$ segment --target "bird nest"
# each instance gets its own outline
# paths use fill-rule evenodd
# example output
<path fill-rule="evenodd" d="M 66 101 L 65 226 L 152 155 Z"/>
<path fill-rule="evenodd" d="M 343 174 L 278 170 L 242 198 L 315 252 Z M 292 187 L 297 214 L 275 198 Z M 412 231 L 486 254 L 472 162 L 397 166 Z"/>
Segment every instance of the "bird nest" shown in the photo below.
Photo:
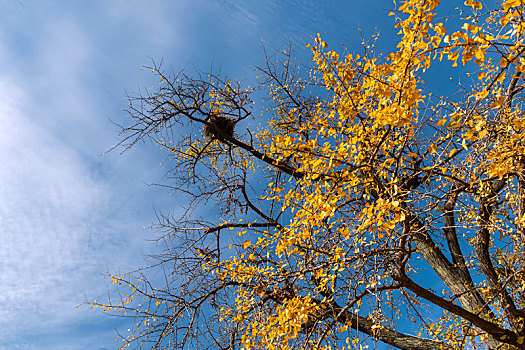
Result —
<path fill-rule="evenodd" d="M 214 115 L 207 120 L 208 123 L 204 125 L 204 132 L 205 136 L 214 139 L 222 140 L 233 137 L 234 134 L 235 122 L 231 119 L 227 117 L 218 115 Z"/>

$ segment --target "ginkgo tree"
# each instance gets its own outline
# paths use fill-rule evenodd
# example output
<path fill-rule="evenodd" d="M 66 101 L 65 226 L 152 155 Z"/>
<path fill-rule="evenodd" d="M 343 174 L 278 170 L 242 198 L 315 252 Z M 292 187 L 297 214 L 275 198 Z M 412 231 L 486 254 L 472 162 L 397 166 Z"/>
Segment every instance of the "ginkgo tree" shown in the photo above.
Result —
<path fill-rule="evenodd" d="M 177 349 L 360 349 L 377 343 L 400 349 L 525 349 L 525 123 L 523 91 L 525 64 L 525 1 L 514 0 L 490 4 L 468 0 L 454 13 L 440 13 L 439 0 L 408 0 L 394 5 L 392 13 L 400 39 L 392 52 L 377 52 L 373 45 L 364 45 L 362 50 L 341 55 L 329 49 L 318 34 L 311 47 L 313 58 L 311 69 L 303 69 L 286 50 L 259 67 L 258 86 L 252 87 L 220 75 L 197 72 L 170 73 L 155 65 L 151 69 L 160 82 L 146 93 L 129 97 L 129 123 L 122 128 L 122 145 L 127 148 L 142 140 L 151 141 L 166 152 L 168 171 L 164 185 L 189 202 L 183 216 L 159 215 L 159 241 L 165 246 L 155 265 L 163 273 L 152 280 L 147 273 L 108 275 L 121 291 L 106 303 L 92 301 L 92 307 L 135 319 L 133 328 L 117 337 L 123 348 Z M 437 64 L 459 80 L 456 90 L 446 95 L 434 90 L 427 70 Z M 264 121 L 255 128 L 255 118 Z"/>

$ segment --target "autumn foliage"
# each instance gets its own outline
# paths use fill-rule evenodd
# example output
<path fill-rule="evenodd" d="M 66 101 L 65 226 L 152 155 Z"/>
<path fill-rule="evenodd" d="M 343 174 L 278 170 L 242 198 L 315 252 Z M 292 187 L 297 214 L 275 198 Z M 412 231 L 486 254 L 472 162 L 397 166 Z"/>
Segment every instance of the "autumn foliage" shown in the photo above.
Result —
<path fill-rule="evenodd" d="M 156 65 L 152 69 L 160 81 L 148 94 L 131 97 L 128 108 L 130 124 L 123 127 L 123 144 L 128 147 L 141 140 L 151 140 L 166 152 L 169 169 L 165 186 L 189 201 L 183 216 L 161 215 L 158 228 L 164 252 L 156 258 L 163 275 L 154 281 L 146 274 L 111 275 L 122 291 L 118 300 L 92 304 L 114 314 L 135 318 L 133 330 L 117 338 L 123 345 L 151 349 L 360 349 L 380 342 L 399 349 L 525 349 L 525 162 L 523 80 L 525 68 L 525 1 L 510 0 L 488 8 L 480 2 L 466 0 L 455 13 L 442 13 L 437 0 L 407 0 L 391 11 L 400 39 L 393 52 L 379 52 L 367 43 L 360 52 L 337 54 L 318 35 L 312 45 L 313 61 L 311 71 L 294 62 L 288 50 L 268 59 L 259 69 L 258 86 L 252 88 L 226 77 L 198 72 L 171 74 Z M 438 65 L 460 83 L 445 95 L 431 83 L 433 65 Z M 263 92 L 270 98 L 259 101 Z"/>

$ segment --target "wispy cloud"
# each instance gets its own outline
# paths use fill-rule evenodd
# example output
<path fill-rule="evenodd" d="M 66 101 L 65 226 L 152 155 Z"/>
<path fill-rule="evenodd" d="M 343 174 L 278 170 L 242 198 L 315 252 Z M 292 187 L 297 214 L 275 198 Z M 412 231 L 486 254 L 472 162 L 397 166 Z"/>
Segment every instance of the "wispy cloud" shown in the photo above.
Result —
<path fill-rule="evenodd" d="M 142 181 L 156 181 L 161 174 L 155 154 L 146 155 L 140 150 L 127 156 L 129 163 L 115 159 L 115 155 L 103 158 L 98 155 L 114 142 L 114 129 L 107 118 L 110 104 L 99 97 L 104 93 L 94 90 L 92 70 L 94 46 L 92 39 L 75 22 L 64 18 L 42 26 L 37 39 L 25 50 L 33 59 L 30 64 L 18 63 L 4 53 L 14 49 L 0 39 L 0 64 L 6 68 L 0 75 L 0 325 L 2 335 L 0 349 L 56 348 L 62 342 L 65 349 L 81 349 L 99 340 L 102 333 L 112 338 L 113 328 L 105 321 L 106 330 L 94 330 L 97 314 L 78 311 L 74 307 L 83 301 L 84 295 L 95 298 L 105 292 L 105 283 L 100 276 L 108 266 L 114 269 L 140 266 L 148 246 L 144 241 L 146 231 L 140 227 L 152 221 L 152 204 L 155 200 Z M 74 333 L 59 341 L 65 329 Z M 72 326 L 82 324 L 84 328 Z"/>
<path fill-rule="evenodd" d="M 312 1 L 304 3 L 271 1 L 263 2 L 231 0 L 191 0 L 146 2 L 137 0 L 91 1 L 0 1 L 0 164 L 0 335 L 0 349 L 90 349 L 111 342 L 115 322 L 90 311 L 73 309 L 85 296 L 96 297 L 105 293 L 105 282 L 100 276 L 107 268 L 124 271 L 141 266 L 144 254 L 155 245 L 143 242 L 149 233 L 141 228 L 154 222 L 153 203 L 158 209 L 179 207 L 162 192 L 145 186 L 143 182 L 157 182 L 165 170 L 158 166 L 163 157 L 156 152 L 139 147 L 121 157 L 117 152 L 105 157 L 98 156 L 116 142 L 115 129 L 109 119 L 121 122 L 124 90 L 146 85 L 152 76 L 139 73 L 138 68 L 152 57 L 177 70 L 189 62 L 205 70 L 212 62 L 234 77 L 251 77 L 254 63 L 263 63 L 259 40 L 264 39 L 269 46 L 279 47 L 281 40 L 289 35 L 302 40 L 304 29 L 323 32 L 322 28 L 310 29 L 312 16 L 318 26 L 328 25 L 325 17 L 337 14 L 346 28 L 350 17 L 331 4 L 320 8 Z"/>
<path fill-rule="evenodd" d="M 89 251 L 89 232 L 97 216 L 97 209 L 106 203 L 103 185 L 93 180 L 78 155 L 54 137 L 26 117 L 24 108 L 29 105 L 27 98 L 14 83 L 5 78 L 0 81 L 0 147 L 0 248 L 0 328 L 10 334 L 23 324 L 27 324 L 45 315 L 54 320 L 61 309 L 71 307 L 74 298 L 78 298 L 71 287 L 79 283 L 86 271 Z"/>

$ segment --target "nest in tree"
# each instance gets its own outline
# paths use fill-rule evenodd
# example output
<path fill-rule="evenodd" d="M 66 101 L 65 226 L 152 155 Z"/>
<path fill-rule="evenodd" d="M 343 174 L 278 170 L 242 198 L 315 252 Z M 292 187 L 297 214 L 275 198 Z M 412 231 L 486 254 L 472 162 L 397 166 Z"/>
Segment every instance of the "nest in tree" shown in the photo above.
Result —
<path fill-rule="evenodd" d="M 223 140 L 229 137 L 233 137 L 234 134 L 235 122 L 231 119 L 227 117 L 219 115 L 214 115 L 207 120 L 208 124 L 205 124 L 204 129 L 204 135 L 213 139 Z"/>

